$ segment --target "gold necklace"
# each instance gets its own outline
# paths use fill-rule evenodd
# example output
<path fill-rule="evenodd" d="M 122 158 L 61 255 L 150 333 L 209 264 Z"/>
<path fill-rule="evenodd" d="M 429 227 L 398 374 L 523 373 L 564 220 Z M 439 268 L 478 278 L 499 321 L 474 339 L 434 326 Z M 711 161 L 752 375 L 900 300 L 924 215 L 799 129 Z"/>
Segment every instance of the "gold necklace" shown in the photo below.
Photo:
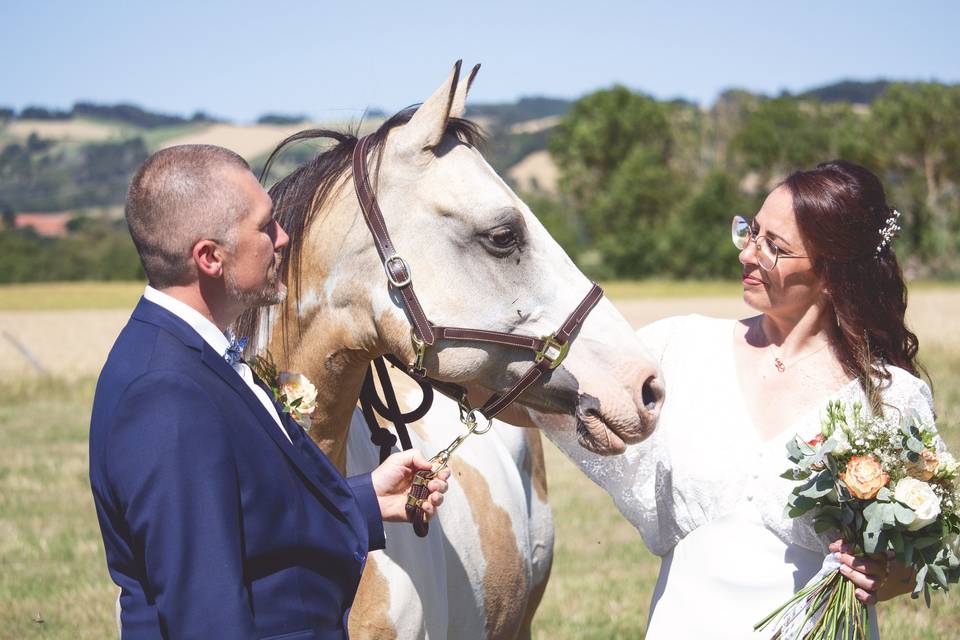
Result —
<path fill-rule="evenodd" d="M 768 345 L 768 349 L 770 349 L 773 354 L 774 366 L 779 373 L 783 373 L 786 369 L 786 365 L 781 357 L 774 348 L 772 341 Z M 825 343 L 825 344 L 794 359 L 790 366 L 794 366 L 799 362 L 823 350 L 829 345 L 829 341 Z"/>

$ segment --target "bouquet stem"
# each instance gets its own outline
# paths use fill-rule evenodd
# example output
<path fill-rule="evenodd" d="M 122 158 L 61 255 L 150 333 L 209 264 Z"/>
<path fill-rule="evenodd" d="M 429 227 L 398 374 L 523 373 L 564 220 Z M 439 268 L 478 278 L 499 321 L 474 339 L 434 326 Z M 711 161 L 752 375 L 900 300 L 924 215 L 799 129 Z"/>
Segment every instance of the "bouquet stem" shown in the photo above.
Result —
<path fill-rule="evenodd" d="M 775 631 L 771 637 L 775 639 L 806 640 L 868 640 L 870 629 L 867 607 L 856 598 L 854 584 L 837 571 L 833 571 L 822 578 L 800 590 L 790 599 L 754 626 L 754 630 L 759 631 L 774 623 Z"/>

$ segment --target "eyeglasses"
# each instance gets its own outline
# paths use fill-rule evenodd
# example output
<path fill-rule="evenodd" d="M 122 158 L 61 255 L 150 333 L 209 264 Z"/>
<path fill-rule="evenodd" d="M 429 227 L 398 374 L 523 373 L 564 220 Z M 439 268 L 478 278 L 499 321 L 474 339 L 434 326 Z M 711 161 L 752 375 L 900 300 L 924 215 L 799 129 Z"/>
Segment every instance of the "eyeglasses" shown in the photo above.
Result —
<path fill-rule="evenodd" d="M 739 251 L 743 251 L 752 240 L 754 242 L 757 254 L 757 263 L 764 271 L 770 271 L 776 267 L 778 259 L 803 258 L 808 258 L 802 255 L 782 255 L 779 247 L 771 240 L 764 236 L 755 236 L 752 227 L 752 221 L 737 215 L 732 219 L 731 230 L 732 241 Z"/>

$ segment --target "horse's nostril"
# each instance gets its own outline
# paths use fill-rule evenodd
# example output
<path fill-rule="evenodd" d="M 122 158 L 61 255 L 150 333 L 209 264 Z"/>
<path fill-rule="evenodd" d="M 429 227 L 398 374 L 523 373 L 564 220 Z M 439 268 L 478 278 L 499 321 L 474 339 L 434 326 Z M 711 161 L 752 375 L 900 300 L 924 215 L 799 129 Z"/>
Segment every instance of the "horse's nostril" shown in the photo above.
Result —
<path fill-rule="evenodd" d="M 662 403 L 665 394 L 662 385 L 656 376 L 651 376 L 643 383 L 641 391 L 642 403 L 645 408 L 650 411 L 656 411 Z"/>

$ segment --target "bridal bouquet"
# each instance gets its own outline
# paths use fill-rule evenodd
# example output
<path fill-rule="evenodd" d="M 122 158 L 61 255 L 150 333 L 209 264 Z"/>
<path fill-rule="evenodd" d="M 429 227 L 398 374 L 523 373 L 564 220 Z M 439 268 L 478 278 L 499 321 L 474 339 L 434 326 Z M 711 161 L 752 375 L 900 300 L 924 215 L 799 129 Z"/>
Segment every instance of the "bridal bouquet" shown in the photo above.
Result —
<path fill-rule="evenodd" d="M 866 415 L 861 404 L 830 403 L 821 421 L 821 433 L 808 442 L 796 437 L 787 447 L 793 467 L 783 474 L 784 478 L 802 482 L 792 492 L 785 511 L 790 518 L 811 513 L 817 533 L 837 530 L 844 541 L 853 544 L 855 555 L 880 554 L 892 549 L 898 561 L 916 569 L 916 580 L 912 595 L 916 599 L 922 591 L 929 607 L 931 590 L 947 590 L 949 585 L 960 581 L 960 465 L 942 446 L 932 426 L 909 414 L 897 421 Z M 790 637 L 811 640 L 842 638 L 856 640 L 870 637 L 867 607 L 855 598 L 855 586 L 828 563 L 822 572 L 788 601 L 754 627 L 758 630 L 775 623 L 775 637 Z"/>

